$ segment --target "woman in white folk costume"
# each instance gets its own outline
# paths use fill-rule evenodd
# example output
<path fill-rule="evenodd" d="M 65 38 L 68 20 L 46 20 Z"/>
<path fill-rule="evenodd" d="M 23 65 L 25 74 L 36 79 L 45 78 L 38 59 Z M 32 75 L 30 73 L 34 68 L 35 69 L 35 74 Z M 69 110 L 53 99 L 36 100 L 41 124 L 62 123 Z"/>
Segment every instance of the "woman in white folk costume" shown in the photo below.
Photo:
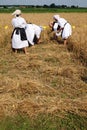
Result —
<path fill-rule="evenodd" d="M 61 35 L 62 39 L 64 40 L 64 45 L 66 45 L 67 44 L 67 41 L 70 35 L 71 36 L 72 33 L 72 28 L 71 28 L 71 25 L 68 23 L 67 20 L 65 20 L 65 19 L 60 17 L 59 15 L 54 15 L 53 18 L 55 20 L 55 22 L 57 22 L 60 27 L 60 28 L 56 31 L 55 35 L 58 36 Z M 60 33 L 61 32 L 61 33 Z M 59 33 L 60 33 L 60 34 Z"/>
<path fill-rule="evenodd" d="M 20 16 L 21 14 L 21 10 L 17 10 L 11 14 L 15 16 L 12 20 L 12 24 L 14 29 L 11 37 L 12 39 L 12 50 L 13 48 L 16 53 L 18 49 L 23 49 L 24 53 L 27 54 L 26 47 L 28 47 L 28 43 L 26 33 L 25 31 L 26 23 L 25 19 Z"/>
<path fill-rule="evenodd" d="M 42 29 L 41 27 L 35 24 L 30 23 L 26 25 L 26 31 L 27 39 L 30 45 L 32 45 L 40 43 L 40 41 Z"/>

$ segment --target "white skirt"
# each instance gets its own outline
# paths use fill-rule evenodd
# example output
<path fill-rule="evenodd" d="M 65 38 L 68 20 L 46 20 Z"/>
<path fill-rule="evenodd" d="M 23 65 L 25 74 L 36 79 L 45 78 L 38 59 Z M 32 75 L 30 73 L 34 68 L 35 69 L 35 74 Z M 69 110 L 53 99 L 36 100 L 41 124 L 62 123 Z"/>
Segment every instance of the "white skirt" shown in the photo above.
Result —
<path fill-rule="evenodd" d="M 67 23 L 64 28 L 62 33 L 62 37 L 63 39 L 67 39 L 72 33 L 72 29 L 70 24 L 68 23 Z"/>
<path fill-rule="evenodd" d="M 27 39 L 31 45 L 34 45 L 33 38 L 34 40 L 35 33 L 34 28 L 33 30 L 32 24 L 27 24 L 26 28 L 25 32 L 26 30 Z"/>
<path fill-rule="evenodd" d="M 20 35 L 21 34 L 16 34 L 14 30 L 14 33 L 12 39 L 12 48 L 17 49 L 19 49 L 30 46 L 28 45 L 28 41 L 27 40 L 23 40 L 22 42 Z"/>

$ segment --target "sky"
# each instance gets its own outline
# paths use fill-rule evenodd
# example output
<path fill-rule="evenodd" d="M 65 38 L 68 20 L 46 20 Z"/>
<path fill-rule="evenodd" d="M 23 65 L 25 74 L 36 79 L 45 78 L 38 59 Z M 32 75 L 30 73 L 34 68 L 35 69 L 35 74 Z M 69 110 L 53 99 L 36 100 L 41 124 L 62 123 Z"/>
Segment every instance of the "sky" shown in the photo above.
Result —
<path fill-rule="evenodd" d="M 44 4 L 49 5 L 53 3 L 56 5 L 63 5 L 72 6 L 73 5 L 81 7 L 87 7 L 87 0 L 0 0 L 0 5 L 46 5 Z"/>

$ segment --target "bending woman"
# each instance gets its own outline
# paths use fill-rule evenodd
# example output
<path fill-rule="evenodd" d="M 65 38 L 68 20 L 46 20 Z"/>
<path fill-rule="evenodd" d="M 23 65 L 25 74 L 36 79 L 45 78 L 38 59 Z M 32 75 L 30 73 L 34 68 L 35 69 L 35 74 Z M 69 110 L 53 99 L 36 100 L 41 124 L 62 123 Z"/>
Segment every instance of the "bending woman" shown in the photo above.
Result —
<path fill-rule="evenodd" d="M 32 45 L 40 43 L 41 36 L 42 28 L 39 26 L 35 24 L 29 23 L 31 24 L 27 24 L 26 27 L 26 33 L 29 44 Z"/>
<path fill-rule="evenodd" d="M 58 15 L 54 15 L 53 18 L 56 22 L 58 22 L 59 27 L 60 25 L 60 29 L 58 29 L 57 33 L 61 32 L 61 36 L 64 41 L 64 45 L 68 44 L 67 43 L 67 39 L 68 41 L 69 35 L 70 37 L 72 33 L 72 29 L 70 23 L 66 22 L 68 21 L 66 20 L 63 18 L 62 18 Z"/>

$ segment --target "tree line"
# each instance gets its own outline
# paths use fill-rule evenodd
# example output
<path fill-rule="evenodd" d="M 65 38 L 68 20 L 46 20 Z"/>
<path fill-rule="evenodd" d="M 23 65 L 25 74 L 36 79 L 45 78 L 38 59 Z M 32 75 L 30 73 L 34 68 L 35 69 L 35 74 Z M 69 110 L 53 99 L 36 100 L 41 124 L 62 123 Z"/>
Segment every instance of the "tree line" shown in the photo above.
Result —
<path fill-rule="evenodd" d="M 73 5 L 69 6 L 65 5 L 55 5 L 55 3 L 53 3 L 49 5 L 44 4 L 46 5 L 0 5 L 0 7 L 5 8 L 19 7 L 26 8 L 34 7 L 37 8 L 79 8 L 79 6 L 77 5 Z"/>

